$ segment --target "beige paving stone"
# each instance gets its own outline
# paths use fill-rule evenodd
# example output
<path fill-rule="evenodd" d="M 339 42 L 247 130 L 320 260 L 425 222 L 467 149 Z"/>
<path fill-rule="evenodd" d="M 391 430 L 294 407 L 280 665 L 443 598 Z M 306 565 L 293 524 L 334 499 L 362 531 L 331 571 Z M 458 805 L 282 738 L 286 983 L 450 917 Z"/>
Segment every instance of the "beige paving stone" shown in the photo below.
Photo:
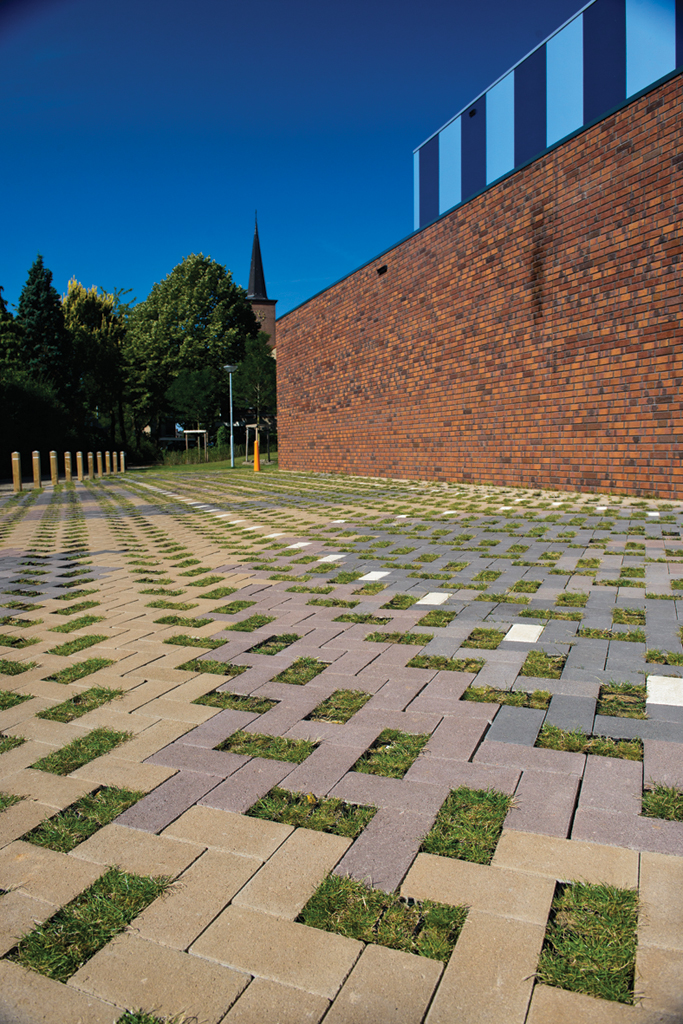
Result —
<path fill-rule="evenodd" d="M 640 880 L 640 908 L 638 922 L 638 940 L 640 945 L 665 947 L 674 950 L 683 951 L 683 858 L 654 853 L 642 852 L 641 857 Z M 680 984 L 683 989 L 683 976 Z"/>
<path fill-rule="evenodd" d="M 78 719 L 82 728 L 89 731 L 96 728 L 107 728 L 119 731 L 137 734 L 148 728 L 160 719 L 160 716 L 135 713 L 128 714 L 119 712 L 112 705 L 106 705 L 95 709 Z"/>
<path fill-rule="evenodd" d="M 225 907 L 259 868 L 260 861 L 219 850 L 206 850 L 176 881 L 166 894 L 152 903 L 130 926 L 129 930 L 144 938 L 178 949 L 187 949 L 197 937 Z"/>
<path fill-rule="evenodd" d="M 42 719 L 32 718 L 8 729 L 4 730 L 7 735 L 20 735 L 29 740 L 36 740 L 42 743 L 47 743 L 54 747 L 60 747 L 66 745 L 75 739 L 84 736 L 83 728 L 70 723 L 53 722 Z"/>
<path fill-rule="evenodd" d="M 17 942 L 22 936 L 56 912 L 58 908 L 53 904 L 33 898 L 17 890 L 13 890 L 0 897 L 0 956 L 4 956 Z"/>
<path fill-rule="evenodd" d="M 427 854 L 418 854 L 401 888 L 402 895 L 420 900 L 429 899 L 453 905 L 466 905 L 489 913 L 545 926 L 555 888 L 554 879 Z"/>
<path fill-rule="evenodd" d="M 34 699 L 28 700 L 0 712 L 0 732 L 6 732 L 25 721 L 32 718 L 33 715 L 51 706 L 52 700 L 37 695 Z M 22 687 L 13 692 L 20 694 L 24 694 L 28 692 L 28 687 Z"/>
<path fill-rule="evenodd" d="M 334 997 L 364 947 L 360 942 L 233 905 L 227 907 L 191 947 L 191 952 L 257 976 L 293 986 L 329 999 Z"/>
<path fill-rule="evenodd" d="M 291 826 L 247 817 L 239 814 L 206 807 L 195 806 L 189 809 L 165 829 L 160 835 L 186 841 L 200 841 L 210 847 L 226 850 L 243 856 L 267 860 L 294 830 Z"/>
<path fill-rule="evenodd" d="M 524 1023 L 546 924 L 541 925 L 488 914 L 471 909 L 457 944 L 438 988 L 426 1020 L 426 1024 L 522 1024 Z"/>
<path fill-rule="evenodd" d="M 179 842 L 169 838 L 155 835 L 112 823 L 103 828 L 73 850 L 68 857 L 103 865 L 116 866 L 127 872 L 145 875 L 166 875 L 174 878 L 184 870 L 206 849 L 200 842 Z"/>
<path fill-rule="evenodd" d="M 167 694 L 168 699 L 185 701 L 191 703 L 198 698 L 212 691 L 222 684 L 226 680 L 221 680 L 221 677 L 214 676 L 208 673 L 201 673 L 190 680 L 171 690 Z"/>
<path fill-rule="evenodd" d="M 397 1024 L 420 1024 L 443 971 L 443 965 L 437 961 L 372 944 L 366 947 L 334 1002 L 325 1020 L 331 1024 Z"/>
<path fill-rule="evenodd" d="M 7 960 L 0 960 L 0 1021 L 4 1024 L 115 1024 L 121 1015 L 121 1009 L 104 1002 L 96 997 L 76 990 L 21 967 Z"/>
<path fill-rule="evenodd" d="M 327 999 L 271 981 L 255 977 L 224 1019 L 223 1024 L 318 1024 L 330 1004 Z"/>
<path fill-rule="evenodd" d="M 195 705 L 188 702 L 170 700 L 167 696 L 154 699 L 144 706 L 145 713 L 166 720 L 179 721 L 195 725 L 199 725 L 218 714 L 221 709 L 200 705 Z"/>
<path fill-rule="evenodd" d="M 88 781 L 79 779 L 55 775 L 51 773 L 30 768 L 26 768 L 16 774 L 3 778 L 2 787 L 4 791 L 19 796 L 27 797 L 53 808 L 61 809 L 76 801 L 82 796 L 91 791 L 92 786 Z"/>
<path fill-rule="evenodd" d="M 0 789 L 2 785 L 2 781 L 5 777 L 13 775 L 21 769 L 27 768 L 41 758 L 48 755 L 57 746 L 30 740 L 10 750 L 0 756 Z"/>
<path fill-rule="evenodd" d="M 248 983 L 251 976 L 140 938 L 134 934 L 126 933 L 115 938 L 80 969 L 67 983 L 68 988 L 81 990 L 124 1007 L 138 1007 L 159 1016 L 187 1015 L 201 1020 L 203 1024 L 217 1024 Z"/>
<path fill-rule="evenodd" d="M 317 887 L 338 862 L 352 843 L 349 839 L 299 827 L 272 856 L 233 900 L 234 904 L 288 919 L 294 920 Z"/>
<path fill-rule="evenodd" d="M 17 839 L 55 813 L 53 807 L 31 800 L 23 800 L 19 803 L 12 805 L 0 814 L 0 847 L 5 846 Z"/>
<path fill-rule="evenodd" d="M 609 884 L 621 888 L 634 888 L 638 886 L 639 855 L 636 851 L 619 847 L 544 836 L 504 829 L 493 858 L 492 865 L 544 875 L 562 881 L 580 880 L 593 884 Z"/>
<path fill-rule="evenodd" d="M 193 726 L 187 723 L 162 721 L 160 720 L 118 748 L 116 748 L 116 755 L 118 759 L 141 762 L 189 731 Z"/>
<path fill-rule="evenodd" d="M 618 1003 L 543 985 L 537 984 L 534 989 L 526 1024 L 674 1024 L 678 1020 L 657 1011 L 649 1011 L 639 1007 Z"/>
<path fill-rule="evenodd" d="M 136 791 L 149 792 L 176 773 L 176 769 L 124 760 L 116 755 L 119 748 L 114 751 L 95 759 L 73 773 L 71 778 L 88 780 L 92 784 L 121 787 Z"/>
<path fill-rule="evenodd" d="M 172 684 L 166 681 L 156 680 L 147 680 L 146 682 L 135 685 L 122 697 L 117 699 L 116 706 L 119 711 L 128 713 L 143 707 L 156 698 L 174 688 Z M 127 677 L 127 681 L 131 683 L 131 677 Z"/>
<path fill-rule="evenodd" d="M 0 850 L 0 889 L 20 889 L 28 895 L 59 906 L 66 904 L 82 891 L 90 886 L 104 871 L 102 866 L 77 860 L 67 855 L 18 840 Z"/>
<path fill-rule="evenodd" d="M 640 996 L 640 1003 L 644 1009 L 658 1011 L 672 1015 L 679 1022 L 683 1017 L 683 952 L 679 949 L 672 950 L 653 946 L 639 946 L 637 950 L 635 990 Z"/>

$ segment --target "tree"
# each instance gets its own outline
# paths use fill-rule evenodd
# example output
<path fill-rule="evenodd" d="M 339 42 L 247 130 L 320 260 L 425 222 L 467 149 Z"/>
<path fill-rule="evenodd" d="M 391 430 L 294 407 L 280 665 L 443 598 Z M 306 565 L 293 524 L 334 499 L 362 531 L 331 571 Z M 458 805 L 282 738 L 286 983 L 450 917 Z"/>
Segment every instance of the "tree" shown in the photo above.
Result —
<path fill-rule="evenodd" d="M 234 375 L 234 393 L 237 403 L 254 412 L 257 425 L 261 420 L 261 415 L 276 414 L 276 363 L 268 342 L 269 335 L 261 331 L 256 338 L 247 340 L 245 356 Z"/>
<path fill-rule="evenodd" d="M 189 420 L 199 429 L 201 423 L 208 424 L 214 419 L 219 406 L 222 389 L 222 379 L 209 366 L 198 370 L 182 369 L 166 393 L 166 400 L 172 412 L 186 424 Z"/>
<path fill-rule="evenodd" d="M 10 367 L 21 368 L 20 335 L 19 327 L 12 314 L 8 309 L 2 293 L 4 289 L 0 285 L 0 365 L 5 369 Z"/>
<path fill-rule="evenodd" d="M 167 392 L 182 370 L 193 371 L 208 369 L 217 380 L 224 380 L 223 364 L 238 363 L 243 358 L 245 341 L 258 333 L 258 322 L 246 298 L 246 291 L 233 283 L 230 272 L 209 257 L 192 254 L 179 263 L 162 282 L 154 285 L 147 299 L 131 310 L 125 350 L 129 392 L 139 429 L 156 419 L 167 409 Z"/>
<path fill-rule="evenodd" d="M 62 401 L 72 403 L 74 387 L 74 368 L 69 335 L 65 327 L 63 308 L 59 294 L 52 285 L 52 272 L 43 265 L 43 257 L 39 254 L 30 269 L 26 283 L 21 293 L 17 310 L 16 323 L 20 330 L 21 363 L 26 372 L 33 378 L 42 380 L 53 385 Z"/>

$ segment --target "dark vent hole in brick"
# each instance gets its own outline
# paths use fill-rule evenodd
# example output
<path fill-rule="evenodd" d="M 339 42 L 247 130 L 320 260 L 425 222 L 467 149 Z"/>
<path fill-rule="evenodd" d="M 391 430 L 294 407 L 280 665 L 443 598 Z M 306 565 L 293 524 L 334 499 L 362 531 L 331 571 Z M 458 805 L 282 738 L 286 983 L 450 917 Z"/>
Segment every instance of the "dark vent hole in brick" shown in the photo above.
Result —
<path fill-rule="evenodd" d="M 387 265 L 380 266 L 382 267 L 377 268 L 377 273 L 379 276 L 384 275 L 387 271 L 388 268 Z"/>

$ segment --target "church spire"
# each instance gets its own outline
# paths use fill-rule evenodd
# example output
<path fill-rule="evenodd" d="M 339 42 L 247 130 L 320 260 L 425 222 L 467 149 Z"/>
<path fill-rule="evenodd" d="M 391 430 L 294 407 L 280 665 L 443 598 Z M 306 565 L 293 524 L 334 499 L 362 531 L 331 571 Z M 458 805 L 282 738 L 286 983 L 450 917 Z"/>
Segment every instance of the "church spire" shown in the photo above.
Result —
<path fill-rule="evenodd" d="M 255 227 L 252 251 L 247 299 L 267 299 L 267 294 L 259 240 L 257 219 L 255 214 Z"/>

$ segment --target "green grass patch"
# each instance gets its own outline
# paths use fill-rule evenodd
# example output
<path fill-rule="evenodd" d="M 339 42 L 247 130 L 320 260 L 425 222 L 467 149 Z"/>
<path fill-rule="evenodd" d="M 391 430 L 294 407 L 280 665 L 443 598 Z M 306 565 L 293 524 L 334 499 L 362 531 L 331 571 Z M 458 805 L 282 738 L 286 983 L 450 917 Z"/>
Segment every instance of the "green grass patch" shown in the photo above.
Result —
<path fill-rule="evenodd" d="M 58 626 L 50 627 L 50 631 L 62 633 L 67 633 L 84 628 L 93 624 L 104 620 L 105 616 L 86 615 L 72 621 L 66 622 Z"/>
<path fill-rule="evenodd" d="M 67 656 L 81 651 L 106 640 L 108 636 L 99 634 L 93 634 L 80 637 L 57 646 L 49 650 L 48 653 L 63 656 Z"/>
<path fill-rule="evenodd" d="M 120 689 L 112 689 L 104 687 L 93 687 L 53 707 L 37 713 L 36 717 L 47 720 L 68 723 L 122 695 L 124 691 Z"/>
<path fill-rule="evenodd" d="M 213 650 L 226 645 L 226 639 L 216 640 L 209 638 L 179 634 L 172 637 L 166 638 L 162 642 L 166 644 L 191 647 L 196 647 Z"/>
<path fill-rule="evenodd" d="M 173 602 L 165 600 L 158 600 L 147 604 L 146 607 L 179 611 L 187 611 L 197 606 L 197 603 L 185 602 Z M 165 620 L 154 620 L 160 622 Z"/>
<path fill-rule="evenodd" d="M 416 759 L 428 740 L 430 735 L 424 734 L 414 735 L 386 728 L 358 760 L 353 767 L 354 771 L 394 778 L 402 778 Z"/>
<path fill-rule="evenodd" d="M 44 822 L 22 837 L 26 842 L 60 852 L 67 853 L 117 817 L 144 796 L 144 792 L 111 787 L 105 787 L 92 794 L 88 794 Z"/>
<path fill-rule="evenodd" d="M 27 612 L 28 611 L 35 611 L 43 608 L 43 605 L 29 603 L 12 600 L 12 601 L 1 603 L 0 607 Z M 42 620 L 35 620 L 34 623 L 42 622 Z M 4 623 L 12 625 L 16 623 Z"/>
<path fill-rule="evenodd" d="M 511 796 L 492 790 L 472 790 L 466 787 L 459 787 L 451 792 L 439 811 L 434 825 L 423 841 L 420 851 L 487 865 L 491 863 L 503 826 L 504 821 L 512 802 Z"/>
<path fill-rule="evenodd" d="M 645 656 L 646 662 L 650 663 L 676 666 L 677 665 L 683 665 L 683 653 L 673 652 L 664 652 L 658 649 L 647 649 Z"/>
<path fill-rule="evenodd" d="M 332 583 L 337 584 L 346 584 L 356 582 L 365 573 L 358 571 L 354 572 L 342 571 L 329 581 Z"/>
<path fill-rule="evenodd" d="M 332 598 L 314 598 L 308 601 L 307 600 L 307 605 L 326 607 L 355 608 L 358 605 L 359 601 L 350 601 Z"/>
<path fill-rule="evenodd" d="M 15 662 L 4 659 L 0 659 L 0 674 L 13 676 L 21 674 L 38 666 L 38 662 Z"/>
<path fill-rule="evenodd" d="M 565 612 L 547 609 L 524 609 L 518 614 L 522 617 L 527 617 L 548 620 L 582 621 L 584 614 L 580 611 L 569 611 Z"/>
<path fill-rule="evenodd" d="M 641 630 L 616 631 L 608 629 L 580 628 L 577 634 L 579 637 L 612 640 L 617 640 L 642 643 L 646 643 L 646 634 Z"/>
<path fill-rule="evenodd" d="M 176 667 L 179 670 L 202 673 L 204 672 L 217 675 L 233 677 L 241 674 L 246 671 L 249 666 L 241 666 L 205 658 L 194 658 Z"/>
<path fill-rule="evenodd" d="M 257 714 L 264 714 L 278 702 L 267 699 L 214 690 L 196 699 L 191 703 L 226 709 L 238 710 Z"/>
<path fill-rule="evenodd" d="M 211 572 L 210 568 L 203 567 L 199 567 L 177 574 L 182 577 L 189 577 L 206 576 L 206 574 Z M 211 576 L 209 578 L 211 583 L 218 582 L 220 581 L 221 577 Z"/>
<path fill-rule="evenodd" d="M 305 925 L 358 940 L 428 957 L 445 963 L 449 960 L 467 915 L 467 907 L 455 907 L 430 901 L 417 902 L 403 899 L 394 893 L 387 894 L 378 889 L 368 889 L 362 882 L 330 874 L 318 888 L 296 920 Z"/>
<path fill-rule="evenodd" d="M 20 802 L 24 798 L 13 794 L 5 793 L 0 791 L 0 813 L 12 806 Z"/>
<path fill-rule="evenodd" d="M 483 570 L 471 578 L 475 582 L 494 582 L 502 575 L 502 571 L 488 570 Z"/>
<path fill-rule="evenodd" d="M 594 735 L 588 736 L 580 730 L 567 731 L 551 725 L 544 725 L 539 734 L 535 746 L 550 749 L 612 757 L 636 761 L 643 761 L 643 744 L 641 739 L 616 739 Z"/>
<path fill-rule="evenodd" d="M 21 745 L 26 741 L 22 736 L 7 735 L 0 733 L 0 754 L 7 752 Z"/>
<path fill-rule="evenodd" d="M 149 588 L 141 589 L 140 593 L 148 595 L 163 595 L 167 597 L 176 597 L 185 593 L 185 589 L 170 589 L 166 587 L 153 587 Z M 179 607 L 175 605 L 173 606 L 160 603 L 149 604 L 148 607 Z M 187 604 L 186 607 L 188 608 L 197 606 L 194 604 Z"/>
<path fill-rule="evenodd" d="M 417 655 L 408 662 L 408 667 L 413 667 L 443 671 L 451 671 L 472 673 L 477 674 L 486 662 L 482 659 L 471 658 L 459 659 L 455 659 L 439 655 Z"/>
<path fill-rule="evenodd" d="M 306 720 L 317 721 L 324 721 L 333 723 L 344 724 L 371 699 L 371 695 L 362 691 L 348 690 L 337 690 L 316 707 L 310 714 L 306 716 Z"/>
<path fill-rule="evenodd" d="M 539 651 L 533 650 L 528 652 L 526 659 L 520 671 L 520 675 L 524 676 L 556 679 L 560 678 L 562 670 L 567 659 L 567 655 L 550 655 L 543 651 Z"/>
<path fill-rule="evenodd" d="M 336 617 L 333 621 L 338 622 L 342 622 L 358 624 L 365 624 L 386 625 L 391 621 L 391 617 L 383 617 L 374 615 L 370 613 L 346 613 Z"/>
<path fill-rule="evenodd" d="M 263 627 L 274 621 L 275 617 L 259 614 L 255 614 L 239 622 L 234 623 L 226 628 L 236 631 L 251 632 Z"/>
<path fill-rule="evenodd" d="M 352 592 L 356 595 L 367 596 L 373 596 L 378 594 L 387 588 L 387 584 L 376 582 L 368 582 L 362 587 Z"/>
<path fill-rule="evenodd" d="M 287 592 L 305 593 L 326 594 L 333 592 L 334 588 L 333 586 L 324 586 L 320 587 L 312 586 L 297 585 L 287 588 Z"/>
<path fill-rule="evenodd" d="M 643 816 L 658 818 L 671 821 L 683 821 L 683 791 L 677 788 L 654 783 L 651 788 L 646 789 L 643 793 L 642 802 L 642 812 Z"/>
<path fill-rule="evenodd" d="M 0 625 L 23 628 L 27 628 L 42 623 L 43 619 L 32 620 L 34 619 L 27 619 L 10 615 L 6 615 L 4 616 L 0 616 Z M 64 613 L 60 611 L 59 613 Z"/>
<path fill-rule="evenodd" d="M 433 634 L 427 633 L 374 632 L 366 635 L 365 640 L 369 642 L 425 646 L 433 639 Z"/>
<path fill-rule="evenodd" d="M 11 691 L 4 690 L 0 690 L 0 712 L 22 703 L 33 698 L 28 694 L 17 694 Z"/>
<path fill-rule="evenodd" d="M 56 610 L 55 613 L 60 615 L 69 616 L 99 605 L 100 601 L 82 601 L 72 606 Z"/>
<path fill-rule="evenodd" d="M 529 603 L 529 598 L 523 595 L 518 596 L 505 593 L 490 593 L 484 592 L 477 595 L 475 601 L 482 601 L 499 603 L 520 604 Z M 462 589 L 471 589 L 469 586 Z"/>
<path fill-rule="evenodd" d="M 558 884 L 536 974 L 537 980 L 544 984 L 595 997 L 623 1003 L 633 1003 L 637 931 L 638 899 L 637 892 L 604 885 L 593 885 L 575 882 L 571 884 Z"/>
<path fill-rule="evenodd" d="M 383 609 L 406 610 L 417 602 L 418 598 L 416 597 L 404 594 L 396 594 L 385 604 L 381 606 Z"/>
<path fill-rule="evenodd" d="M 600 686 L 596 714 L 603 715 L 641 719 L 646 719 L 646 684 L 616 683 L 611 683 Z"/>
<path fill-rule="evenodd" d="M 585 592 L 571 591 L 565 591 L 558 596 L 555 604 L 559 607 L 585 607 L 587 603 L 589 595 Z"/>
<path fill-rule="evenodd" d="M 293 793 L 275 786 L 246 812 L 247 816 L 286 824 L 296 827 L 302 827 L 354 839 L 359 835 L 376 813 L 377 808 L 350 804 L 338 799 L 317 798 L 312 794 Z"/>
<path fill-rule="evenodd" d="M 275 676 L 274 681 L 295 685 L 304 685 L 314 678 L 324 670 L 329 667 L 329 663 L 325 663 L 313 657 L 301 657 L 295 661 L 292 665 Z"/>
<path fill-rule="evenodd" d="M 22 649 L 36 644 L 40 642 L 39 638 L 30 638 L 7 634 L 0 634 L 0 645 L 14 649 Z"/>
<path fill-rule="evenodd" d="M 475 628 L 461 645 L 462 648 L 496 649 L 505 636 L 505 633 L 499 630 L 488 628 Z"/>
<path fill-rule="evenodd" d="M 510 593 L 534 593 L 541 587 L 541 581 L 520 580 L 510 588 Z"/>
<path fill-rule="evenodd" d="M 53 673 L 45 679 L 62 684 L 67 684 L 72 683 L 91 674 L 115 663 L 113 659 L 97 658 L 91 658 Z"/>
<path fill-rule="evenodd" d="M 612 619 L 614 624 L 635 625 L 645 625 L 646 621 L 646 613 L 644 609 L 635 609 L 620 607 L 615 607 L 612 612 Z"/>
<path fill-rule="evenodd" d="M 218 587 L 211 591 L 204 594 L 202 598 L 206 599 L 217 600 L 230 596 L 236 592 L 236 588 L 228 586 L 221 586 L 223 587 Z"/>
<path fill-rule="evenodd" d="M 468 701 L 503 704 L 511 706 L 541 709 L 546 710 L 550 704 L 551 695 L 548 691 L 538 690 L 532 692 L 500 690 L 489 686 L 478 687 L 470 686 L 464 693 L 461 699 Z"/>
<path fill-rule="evenodd" d="M 197 579 L 189 580 L 188 583 L 191 586 L 202 587 L 211 586 L 222 582 L 223 578 L 221 575 L 212 575 L 206 576 L 201 579 Z"/>
<path fill-rule="evenodd" d="M 458 612 L 439 609 L 432 609 L 423 618 L 418 621 L 417 625 L 431 627 L 447 627 L 456 616 Z"/>
<path fill-rule="evenodd" d="M 38 760 L 30 767 L 58 775 L 68 775 L 89 762 L 113 749 L 132 737 L 132 733 L 112 730 L 107 728 L 96 728 L 83 737 L 79 737 L 67 745 Z"/>
<path fill-rule="evenodd" d="M 256 653 L 270 656 L 274 656 L 302 638 L 297 634 L 292 634 L 286 633 L 269 637 L 249 649 L 249 653 Z"/>
<path fill-rule="evenodd" d="M 315 742 L 307 740 L 290 740 L 280 736 L 275 737 L 262 734 L 239 731 L 229 737 L 214 749 L 222 751 L 229 751 L 238 755 L 260 757 L 290 762 L 300 764 L 311 754 L 317 745 Z"/>
<path fill-rule="evenodd" d="M 212 612 L 223 614 L 235 614 L 248 608 L 257 603 L 255 601 L 245 600 L 237 600 L 215 608 Z"/>
<path fill-rule="evenodd" d="M 57 981 L 64 982 L 121 931 L 170 885 L 170 879 L 161 877 L 155 878 L 125 873 L 116 868 L 110 868 L 97 881 L 49 919 L 22 938 L 16 947 L 7 954 L 8 959 Z"/>

